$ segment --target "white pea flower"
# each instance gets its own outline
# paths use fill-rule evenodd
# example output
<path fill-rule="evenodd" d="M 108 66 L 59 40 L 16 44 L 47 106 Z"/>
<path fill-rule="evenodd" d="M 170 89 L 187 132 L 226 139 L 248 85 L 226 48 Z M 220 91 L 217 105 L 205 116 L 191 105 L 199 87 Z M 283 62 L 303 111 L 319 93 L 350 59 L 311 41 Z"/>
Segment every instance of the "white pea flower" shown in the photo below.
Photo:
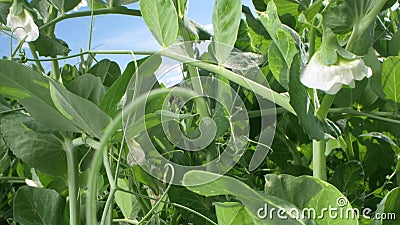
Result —
<path fill-rule="evenodd" d="M 76 11 L 80 10 L 79 9 L 83 7 L 87 7 L 88 5 L 87 1 L 85 0 L 83 0 L 72 10 Z"/>
<path fill-rule="evenodd" d="M 321 52 L 317 51 L 311 59 L 309 63 L 303 71 L 300 76 L 300 80 L 305 86 L 325 91 L 328 94 L 334 95 L 341 89 L 343 85 L 348 85 L 353 89 L 355 85 L 354 80 L 361 80 L 365 77 L 369 78 L 372 74 L 372 69 L 365 65 L 363 60 L 359 58 L 353 59 L 346 59 L 338 55 L 338 58 L 336 63 L 332 65 L 325 65 L 321 60 Z"/>
<path fill-rule="evenodd" d="M 34 187 L 42 187 L 42 186 L 39 182 L 35 182 L 35 181 L 29 179 L 25 179 L 25 183 L 29 186 Z"/>
<path fill-rule="evenodd" d="M 22 40 L 26 37 L 25 41 L 29 42 L 34 41 L 39 37 L 39 30 L 32 17 L 30 13 L 25 9 L 24 8 L 21 14 L 15 15 L 11 12 L 13 12 L 13 6 L 10 7 L 10 12 L 7 17 L 7 26 L 11 28 L 11 30 L 16 37 L 20 40 Z"/>

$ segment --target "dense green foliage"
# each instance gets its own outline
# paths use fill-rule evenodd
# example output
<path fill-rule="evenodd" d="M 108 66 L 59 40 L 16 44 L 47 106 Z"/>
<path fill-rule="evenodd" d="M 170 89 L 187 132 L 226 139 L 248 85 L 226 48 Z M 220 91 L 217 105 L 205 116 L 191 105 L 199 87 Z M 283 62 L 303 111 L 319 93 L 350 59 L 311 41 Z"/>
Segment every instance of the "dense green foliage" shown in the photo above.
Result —
<path fill-rule="evenodd" d="M 346 224 L 399 225 L 400 215 L 400 11 L 395 0 L 253 0 L 255 14 L 239 0 L 216 0 L 212 17 L 214 30 L 213 35 L 186 15 L 189 0 L 91 0 L 87 11 L 71 12 L 81 2 L 76 0 L 0 0 L 0 31 L 19 41 L 18 45 L 0 61 L 0 224 L 48 225 L 111 224 L 210 224 L 232 225 L 255 224 Z M 163 48 L 161 52 L 127 51 L 95 51 L 90 49 L 72 56 L 68 44 L 53 34 L 58 22 L 77 17 L 102 15 L 111 13 L 142 17 L 155 39 Z M 170 69 L 184 76 L 183 81 L 173 89 L 158 81 Z M 133 55 L 133 61 L 123 68 L 111 59 L 113 54 Z M 36 25 L 40 37 L 26 43 L 32 53 L 27 54 L 22 46 L 35 32 Z M 59 64 L 64 58 L 80 58 L 79 65 Z M 300 217 L 294 213 L 315 209 L 316 217 Z M 26 19 L 23 32 L 15 28 L 18 18 Z M 51 71 L 45 70 L 41 64 L 46 61 L 52 63 Z M 109 54 L 107 59 L 97 61 L 97 54 Z M 348 211 L 360 213 L 357 217 L 347 218 Z M 140 11 L 127 7 L 137 1 Z M 324 210 L 336 208 L 334 215 Z"/>

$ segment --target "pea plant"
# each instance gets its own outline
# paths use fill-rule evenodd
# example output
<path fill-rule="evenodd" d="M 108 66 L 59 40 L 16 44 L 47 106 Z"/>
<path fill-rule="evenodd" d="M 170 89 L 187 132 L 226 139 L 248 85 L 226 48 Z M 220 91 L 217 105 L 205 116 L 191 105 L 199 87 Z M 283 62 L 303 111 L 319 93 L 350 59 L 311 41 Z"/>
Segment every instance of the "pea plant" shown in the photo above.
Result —
<path fill-rule="evenodd" d="M 127 224 L 202 224 L 240 225 L 246 224 L 338 224 L 351 225 L 360 224 L 383 225 L 400 224 L 400 18 L 399 1 L 389 0 L 252 0 L 253 6 L 242 5 L 242 0 L 215 0 L 212 17 L 213 33 L 188 17 L 189 0 L 20 0 L 0 0 L 0 33 L 10 39 L 9 51 L 0 61 L 0 223 L 32 225 Z M 113 50 L 92 50 L 93 21 L 97 15 L 118 14 L 142 18 L 155 39 L 162 47 L 161 51 Z M 89 44 L 79 53 L 72 54 L 68 44 L 54 33 L 59 22 L 78 17 L 91 17 Z M 115 54 L 131 55 L 132 61 L 124 68 L 112 59 Z M 181 79 L 179 83 L 171 85 L 163 83 L 165 77 Z M 68 64 L 70 58 L 79 59 L 77 64 Z"/>

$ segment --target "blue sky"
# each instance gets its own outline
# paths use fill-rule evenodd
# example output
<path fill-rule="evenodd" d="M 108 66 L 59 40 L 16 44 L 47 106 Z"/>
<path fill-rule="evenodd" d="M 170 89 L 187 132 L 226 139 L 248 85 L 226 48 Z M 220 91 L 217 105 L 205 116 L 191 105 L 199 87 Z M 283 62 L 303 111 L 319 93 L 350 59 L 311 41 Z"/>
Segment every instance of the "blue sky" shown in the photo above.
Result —
<path fill-rule="evenodd" d="M 101 50 L 158 50 L 160 47 L 151 34 L 141 17 L 136 17 L 120 15 L 103 15 L 95 17 L 94 30 L 93 36 L 92 49 Z M 71 54 L 79 53 L 81 48 L 87 51 L 88 45 L 90 22 L 90 17 L 84 17 L 65 20 L 57 24 L 56 31 L 56 36 L 61 39 L 67 42 L 71 50 Z M 203 25 L 210 25 L 212 22 L 212 12 L 214 4 L 214 0 L 189 0 L 188 17 Z M 128 62 L 132 60 L 132 56 L 124 55 L 99 55 L 97 59 L 108 58 L 118 62 L 122 70 Z M 0 56 L 9 55 L 9 37 L 0 33 Z M 251 0 L 243 0 L 243 4 L 253 8 Z M 73 64 L 78 63 L 79 58 L 68 60 L 67 63 Z M 139 4 L 135 3 L 128 6 L 130 8 L 139 9 Z M 80 10 L 88 10 L 87 7 Z"/>

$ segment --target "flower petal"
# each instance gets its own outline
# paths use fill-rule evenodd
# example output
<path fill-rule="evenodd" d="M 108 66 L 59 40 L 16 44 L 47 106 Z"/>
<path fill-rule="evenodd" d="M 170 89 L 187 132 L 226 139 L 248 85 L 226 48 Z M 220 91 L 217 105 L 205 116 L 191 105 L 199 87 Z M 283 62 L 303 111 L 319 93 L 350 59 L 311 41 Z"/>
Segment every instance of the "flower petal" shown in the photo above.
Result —
<path fill-rule="evenodd" d="M 26 37 L 25 41 L 29 42 L 34 41 L 39 37 L 39 30 L 32 17 L 30 13 L 25 9 L 24 9 L 22 14 L 16 15 L 12 14 L 12 7 L 10 7 L 10 12 L 7 17 L 7 24 L 11 29 L 13 33 L 19 40 L 23 40 Z"/>
<path fill-rule="evenodd" d="M 355 85 L 354 80 L 361 80 L 372 75 L 372 70 L 366 66 L 363 60 L 358 58 L 351 60 L 343 58 L 340 55 L 338 58 L 338 62 L 333 65 L 325 65 L 320 59 L 320 51 L 317 51 L 311 59 L 309 63 L 306 67 L 302 73 L 300 77 L 301 82 L 306 86 L 310 88 L 318 89 L 324 91 L 329 94 L 335 94 L 341 89 L 343 85 L 348 85 L 353 88 Z"/>

